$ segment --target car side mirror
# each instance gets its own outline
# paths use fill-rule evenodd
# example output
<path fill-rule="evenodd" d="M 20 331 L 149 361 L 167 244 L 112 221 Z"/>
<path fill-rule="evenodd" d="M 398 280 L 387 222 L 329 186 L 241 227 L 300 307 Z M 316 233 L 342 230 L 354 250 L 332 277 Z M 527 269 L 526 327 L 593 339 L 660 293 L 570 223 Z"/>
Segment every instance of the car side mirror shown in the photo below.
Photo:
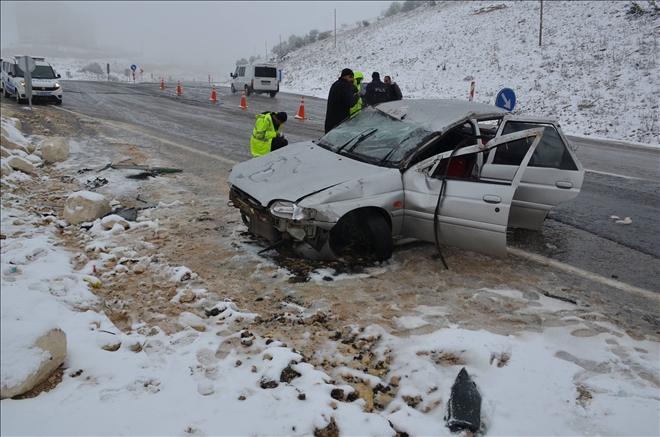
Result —
<path fill-rule="evenodd" d="M 61 74 L 57 74 L 57 78 L 61 78 Z"/>
<path fill-rule="evenodd" d="M 13 77 L 13 73 L 12 72 L 8 72 L 7 75 Z"/>

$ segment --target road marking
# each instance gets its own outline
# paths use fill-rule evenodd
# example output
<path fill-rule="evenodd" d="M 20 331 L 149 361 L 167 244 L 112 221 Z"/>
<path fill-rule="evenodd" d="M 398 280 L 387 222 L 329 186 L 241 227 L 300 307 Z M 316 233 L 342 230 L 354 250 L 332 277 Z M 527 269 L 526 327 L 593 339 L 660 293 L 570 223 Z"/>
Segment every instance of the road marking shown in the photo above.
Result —
<path fill-rule="evenodd" d="M 514 247 L 507 247 L 508 252 L 513 255 L 528 259 L 544 265 L 554 267 L 559 269 L 582 277 L 586 279 L 592 280 L 617 289 L 659 302 L 660 302 L 660 294 L 611 279 L 595 274 L 579 268 L 568 265 L 559 261 L 555 260 L 536 254 L 530 253 Z"/>
<path fill-rule="evenodd" d="M 130 124 L 121 122 L 104 120 L 105 119 L 100 119 L 86 115 L 81 114 L 70 110 L 58 107 L 59 110 L 68 112 L 87 119 L 91 119 L 100 123 L 103 123 L 118 126 L 124 129 L 135 133 L 167 144 L 176 147 L 211 158 L 233 165 L 238 164 L 239 162 L 190 147 L 144 132 L 142 129 Z"/>
<path fill-rule="evenodd" d="M 657 182 L 657 180 L 648 179 L 623 175 L 612 173 L 606 172 L 587 169 L 585 169 L 585 172 L 587 172 L 605 175 L 622 178 L 633 180 L 640 180 L 652 182 Z"/>

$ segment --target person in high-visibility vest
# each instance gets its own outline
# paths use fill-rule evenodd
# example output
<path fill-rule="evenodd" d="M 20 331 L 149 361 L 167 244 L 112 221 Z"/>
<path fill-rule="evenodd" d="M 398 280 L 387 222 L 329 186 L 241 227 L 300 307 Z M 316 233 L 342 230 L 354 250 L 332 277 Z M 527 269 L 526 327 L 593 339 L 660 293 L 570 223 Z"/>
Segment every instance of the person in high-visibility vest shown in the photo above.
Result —
<path fill-rule="evenodd" d="M 255 157 L 261 156 L 288 145 L 288 141 L 281 132 L 282 124 L 285 123 L 288 117 L 286 112 L 268 112 L 268 111 L 256 115 L 257 120 L 250 140 L 251 154 Z"/>
<path fill-rule="evenodd" d="M 361 87 L 364 77 L 362 73 L 357 70 L 354 74 L 354 81 L 353 83 L 357 89 L 360 97 L 356 105 L 351 108 L 350 113 L 350 117 L 354 117 L 362 108 Z"/>

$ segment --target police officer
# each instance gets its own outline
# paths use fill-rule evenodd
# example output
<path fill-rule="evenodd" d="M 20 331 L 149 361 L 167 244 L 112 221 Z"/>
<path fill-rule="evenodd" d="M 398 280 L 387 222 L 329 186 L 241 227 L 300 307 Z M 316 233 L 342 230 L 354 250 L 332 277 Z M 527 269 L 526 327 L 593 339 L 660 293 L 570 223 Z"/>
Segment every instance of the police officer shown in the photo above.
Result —
<path fill-rule="evenodd" d="M 256 123 L 250 140 L 251 154 L 255 157 L 261 156 L 288 145 L 288 142 L 281 133 L 282 124 L 285 123 L 288 117 L 286 112 L 268 112 L 268 111 L 256 115 Z"/>

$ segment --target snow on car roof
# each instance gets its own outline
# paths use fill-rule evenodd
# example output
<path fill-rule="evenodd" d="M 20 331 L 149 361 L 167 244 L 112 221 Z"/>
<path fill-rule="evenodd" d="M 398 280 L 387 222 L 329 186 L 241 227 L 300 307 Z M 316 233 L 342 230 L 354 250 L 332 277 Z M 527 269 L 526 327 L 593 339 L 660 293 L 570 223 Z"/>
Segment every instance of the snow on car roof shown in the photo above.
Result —
<path fill-rule="evenodd" d="M 502 117 L 509 112 L 496 106 L 480 103 L 460 100 L 442 99 L 407 99 L 378 104 L 377 109 L 405 122 L 414 123 L 419 123 L 426 126 L 431 131 L 441 132 L 469 118 L 484 119 Z"/>

